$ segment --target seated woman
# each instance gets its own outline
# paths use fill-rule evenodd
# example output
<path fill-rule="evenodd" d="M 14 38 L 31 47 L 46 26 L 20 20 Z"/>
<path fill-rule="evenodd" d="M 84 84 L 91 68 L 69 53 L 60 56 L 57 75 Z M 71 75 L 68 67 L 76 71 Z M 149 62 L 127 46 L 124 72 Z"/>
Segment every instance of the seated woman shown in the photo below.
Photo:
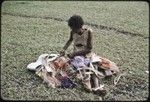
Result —
<path fill-rule="evenodd" d="M 61 55 L 64 55 L 65 53 L 65 52 L 72 42 L 73 40 L 74 44 L 74 48 L 73 53 L 69 54 L 68 53 L 68 57 L 72 60 L 70 61 L 74 61 L 76 62 L 75 67 L 79 67 L 78 66 L 84 69 L 86 67 L 87 67 L 85 63 L 86 62 L 85 59 L 88 57 L 86 56 L 91 56 L 92 52 L 92 30 L 88 28 L 85 28 L 84 26 L 84 22 L 82 18 L 78 15 L 74 15 L 69 19 L 68 24 L 68 26 L 71 28 L 70 37 L 69 39 L 63 48 L 60 52 Z M 84 73 L 85 73 L 85 70 L 83 70 L 83 76 L 82 81 L 86 89 L 88 89 L 90 91 L 100 95 L 105 92 L 106 94 L 106 91 L 102 89 L 97 88 L 99 87 L 99 82 L 97 76 L 93 74 L 87 77 Z M 82 59 L 84 59 L 79 61 L 77 61 L 78 57 Z"/>

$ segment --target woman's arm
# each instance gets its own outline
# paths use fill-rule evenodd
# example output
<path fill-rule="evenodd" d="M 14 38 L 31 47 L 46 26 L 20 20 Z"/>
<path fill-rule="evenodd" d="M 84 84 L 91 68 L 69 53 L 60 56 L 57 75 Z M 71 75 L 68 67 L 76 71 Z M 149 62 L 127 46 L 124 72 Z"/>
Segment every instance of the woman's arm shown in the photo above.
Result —
<path fill-rule="evenodd" d="M 69 47 L 73 40 L 73 32 L 71 30 L 70 34 L 70 38 L 69 39 L 63 48 L 63 50 L 65 50 Z"/>

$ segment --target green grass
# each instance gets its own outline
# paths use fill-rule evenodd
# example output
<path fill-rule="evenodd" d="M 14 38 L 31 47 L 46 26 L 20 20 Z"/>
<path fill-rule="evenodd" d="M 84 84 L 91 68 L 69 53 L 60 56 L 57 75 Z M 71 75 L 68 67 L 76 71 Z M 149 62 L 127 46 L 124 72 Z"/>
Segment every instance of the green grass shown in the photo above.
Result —
<path fill-rule="evenodd" d="M 52 1 L 46 2 L 36 1 L 32 2 L 30 1 L 26 2 L 22 1 L 14 2 L 9 2 L 9 1 L 3 3 L 2 12 L 7 12 L 17 14 L 33 15 L 40 16 L 46 16 L 62 18 L 67 20 L 71 15 L 76 14 L 80 14 L 85 20 L 85 21 L 98 24 L 107 26 L 114 27 L 118 29 L 129 31 L 134 33 L 138 33 L 142 34 L 147 37 L 149 33 L 148 28 L 149 30 L 149 24 L 147 23 L 149 19 L 149 7 L 147 2 L 121 2 L 123 1 L 118 2 L 112 1 L 114 2 L 109 2 L 87 1 L 89 2 L 83 1 L 74 2 L 70 1 Z"/>
<path fill-rule="evenodd" d="M 3 99 L 12 100 L 100 100 L 99 96 L 95 95 L 91 93 L 87 93 L 80 85 L 76 88 L 72 89 L 58 89 L 48 88 L 44 83 L 43 85 L 42 80 L 26 69 L 26 65 L 36 60 L 39 55 L 45 53 L 55 53 L 63 47 L 65 43 L 68 39 L 70 30 L 65 21 L 62 22 L 50 19 L 32 18 L 14 16 L 8 15 L 4 15 L 3 12 L 15 14 L 29 15 L 36 16 L 46 16 L 65 19 L 66 20 L 75 13 L 80 14 L 84 18 L 86 22 L 94 23 L 125 30 L 129 32 L 135 33 L 139 33 L 145 37 L 149 37 L 149 31 L 148 4 L 145 2 L 95 2 L 90 1 L 86 2 L 80 1 L 76 2 L 66 1 L 61 2 L 59 1 L 54 2 L 50 1 L 44 2 L 36 1 L 32 2 L 26 1 L 5 1 L 2 5 L 2 10 L 1 25 L 2 29 L 1 36 L 1 95 Z M 122 73 L 126 72 L 126 75 L 122 77 L 117 86 L 113 87 L 113 79 L 105 79 L 101 82 L 105 83 L 108 92 L 104 100 L 129 100 L 127 101 L 136 100 L 146 100 L 148 97 L 148 74 L 144 72 L 148 69 L 149 61 L 148 63 L 149 53 L 148 44 L 149 39 L 137 36 L 133 37 L 129 35 L 125 35 L 121 33 L 117 33 L 113 31 L 101 30 L 94 27 L 90 27 L 93 29 L 94 41 L 94 50 L 96 53 L 113 61 L 118 65 Z M 72 51 L 72 47 L 69 47 L 68 53 Z"/>

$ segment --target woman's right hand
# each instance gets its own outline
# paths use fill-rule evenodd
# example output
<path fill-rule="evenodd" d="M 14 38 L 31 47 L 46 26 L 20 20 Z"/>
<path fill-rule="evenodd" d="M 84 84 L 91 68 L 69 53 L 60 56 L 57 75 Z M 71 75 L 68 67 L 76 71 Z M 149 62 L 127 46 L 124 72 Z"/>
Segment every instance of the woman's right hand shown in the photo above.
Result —
<path fill-rule="evenodd" d="M 63 49 L 62 48 L 59 52 L 60 56 L 64 56 L 65 54 L 65 50 Z"/>

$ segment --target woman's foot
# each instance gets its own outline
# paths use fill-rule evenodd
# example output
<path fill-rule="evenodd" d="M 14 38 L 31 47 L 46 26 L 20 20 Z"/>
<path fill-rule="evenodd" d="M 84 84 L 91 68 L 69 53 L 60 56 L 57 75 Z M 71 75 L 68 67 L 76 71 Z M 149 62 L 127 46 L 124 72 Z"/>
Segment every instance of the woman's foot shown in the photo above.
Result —
<path fill-rule="evenodd" d="M 93 93 L 100 96 L 105 96 L 107 92 L 105 89 L 99 89 L 97 90 L 93 90 Z"/>

